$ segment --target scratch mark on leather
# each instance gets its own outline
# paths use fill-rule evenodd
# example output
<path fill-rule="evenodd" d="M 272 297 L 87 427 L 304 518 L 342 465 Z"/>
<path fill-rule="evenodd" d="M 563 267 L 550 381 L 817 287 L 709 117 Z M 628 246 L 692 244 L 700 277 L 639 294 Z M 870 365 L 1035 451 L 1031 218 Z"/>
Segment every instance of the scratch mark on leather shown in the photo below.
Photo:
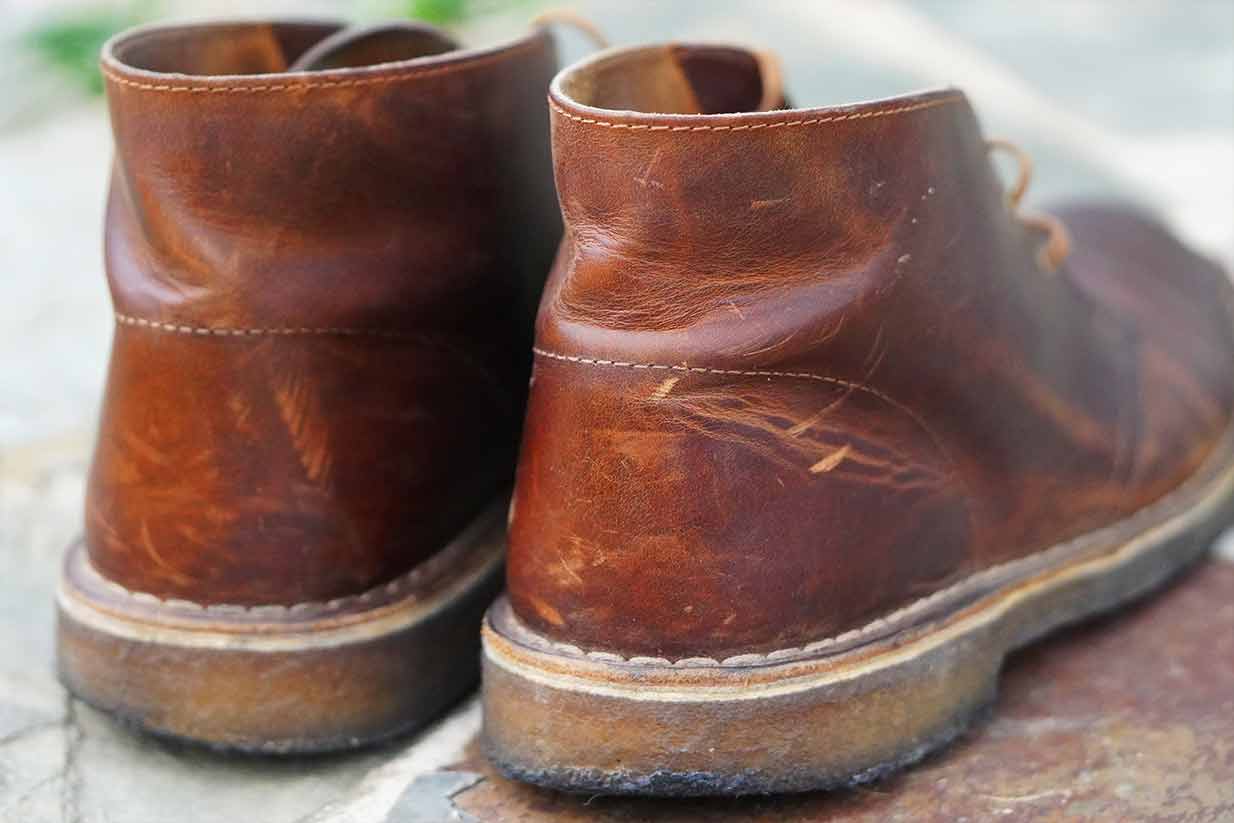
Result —
<path fill-rule="evenodd" d="M 680 378 L 676 377 L 669 377 L 659 384 L 651 396 L 652 399 L 661 400 L 667 397 Z"/>
<path fill-rule="evenodd" d="M 1046 571 L 1058 560 L 1080 557 L 1085 546 L 1100 545 L 1103 541 L 1128 529 L 1146 527 L 1176 514 L 1213 480 L 1204 471 L 1198 471 L 1169 493 L 1120 520 L 1085 534 L 1016 559 L 985 568 L 859 627 L 798 646 L 785 647 L 766 653 L 746 653 L 721 659 L 712 657 L 687 657 L 668 661 L 674 667 L 740 665 L 780 661 L 842 647 L 901 628 L 934 608 L 990 586 L 1014 584 Z M 608 662 L 631 662 L 637 659 L 606 651 L 585 651 L 574 645 L 551 640 L 523 626 L 515 614 L 509 616 L 526 636 L 534 638 L 538 645 L 570 655 Z M 1116 554 L 1116 550 L 1095 555 L 1098 559 Z M 726 625 L 737 616 L 731 614 L 722 624 Z"/>
<path fill-rule="evenodd" d="M 419 598 L 448 574 L 455 572 L 476 547 L 475 538 L 465 534 L 398 577 L 361 592 L 325 600 L 304 601 L 288 605 L 282 604 L 247 605 L 223 603 L 201 603 L 178 598 L 165 598 L 146 592 L 132 590 L 102 575 L 86 557 L 83 561 L 83 571 L 95 582 L 123 599 L 180 612 L 259 617 L 278 617 L 316 612 L 336 612 L 359 604 L 372 603 L 384 598 Z M 475 521 L 469 529 L 482 534 L 501 519 L 500 509 L 494 509 Z M 106 529 L 110 527 L 97 511 L 90 511 Z"/>
<path fill-rule="evenodd" d="M 811 416 L 789 428 L 786 433 L 791 437 L 798 437 L 816 425 L 832 411 L 838 407 L 848 399 L 855 389 L 851 387 L 846 387 L 842 394 Z"/>
<path fill-rule="evenodd" d="M 808 438 L 787 437 L 787 422 L 796 418 L 792 403 L 785 403 L 778 393 L 756 383 L 740 387 L 715 387 L 697 386 L 673 398 L 675 424 L 698 436 L 745 449 L 779 465 L 782 469 L 803 471 L 817 459 L 820 450 L 830 450 L 844 441 L 845 431 L 831 431 L 820 419 L 817 431 L 811 432 Z M 834 390 L 838 395 L 851 396 L 849 390 Z"/>
<path fill-rule="evenodd" d="M 842 447 L 835 450 L 812 465 L 809 469 L 811 474 L 818 474 L 830 472 L 839 466 L 848 455 L 851 450 L 851 444 L 847 444 Z"/>
<path fill-rule="evenodd" d="M 834 326 L 826 330 L 822 335 L 815 337 L 813 342 L 817 345 L 822 345 L 828 343 L 837 337 L 842 330 L 847 319 L 847 313 L 839 315 L 841 316 Z"/>
<path fill-rule="evenodd" d="M 275 388 L 274 395 L 279 414 L 287 430 L 298 459 L 308 479 L 313 483 L 324 484 L 328 482 L 332 459 L 325 427 L 318 425 L 319 415 L 312 389 L 307 382 L 292 375 L 283 384 Z"/>
<path fill-rule="evenodd" d="M 751 201 L 750 206 L 750 210 L 759 210 L 781 204 L 791 199 L 788 197 L 781 197 L 770 199 L 756 199 Z"/>
<path fill-rule="evenodd" d="M 190 524 L 186 522 L 180 522 L 175 527 L 176 533 L 185 540 L 194 545 L 201 546 L 207 542 L 201 531 Z"/>
<path fill-rule="evenodd" d="M 867 382 L 878 368 L 887 354 L 888 348 L 884 343 L 885 321 L 880 321 L 878 329 L 870 349 L 863 363 L 866 369 L 863 378 L 863 382 Z"/>
<path fill-rule="evenodd" d="M 232 422 L 238 431 L 253 434 L 254 429 L 250 422 L 253 410 L 251 405 L 242 394 L 237 393 L 230 396 L 227 400 L 227 407 L 232 415 Z"/>
<path fill-rule="evenodd" d="M 533 347 L 533 353 L 544 358 L 585 365 L 643 370 L 664 370 L 726 376 L 802 379 L 831 384 L 862 392 L 877 398 L 902 412 L 912 420 L 930 439 L 951 470 L 955 471 L 955 464 L 940 438 L 925 422 L 918 413 L 881 391 L 865 384 L 810 372 L 796 372 L 773 370 L 755 370 L 725 369 L 677 364 L 640 363 L 566 355 Z"/>
<path fill-rule="evenodd" d="M 777 342 L 768 344 L 756 349 L 750 350 L 743 353 L 743 357 L 752 357 L 769 352 L 787 345 L 796 335 L 798 330 L 796 329 Z"/>
<path fill-rule="evenodd" d="M 1012 386 L 1028 407 L 1059 428 L 1076 445 L 1098 454 L 1113 454 L 1116 448 L 1116 433 L 1106 424 L 1096 418 L 1081 405 L 1066 397 L 1034 371 L 1020 356 L 987 342 L 979 354 L 980 358 L 997 366 L 1002 379 Z"/>
<path fill-rule="evenodd" d="M 559 549 L 558 552 L 558 559 L 561 566 L 566 573 L 568 577 L 579 585 L 584 585 L 584 582 L 580 575 L 572 569 Z"/>
<path fill-rule="evenodd" d="M 663 183 L 652 178 L 651 174 L 655 166 L 662 156 L 662 149 L 657 149 L 643 170 L 641 174 L 634 177 L 635 182 L 645 188 L 650 187 L 662 190 L 666 189 Z"/>
<path fill-rule="evenodd" d="M 549 604 L 538 598 L 532 597 L 530 600 L 531 605 L 542 618 L 553 625 L 560 627 L 565 625 L 565 621 L 559 611 Z"/>
<path fill-rule="evenodd" d="M 156 567 L 160 569 L 170 578 L 179 583 L 184 583 L 189 579 L 177 570 L 159 553 L 149 532 L 147 521 L 141 520 L 139 529 L 141 545 L 150 559 L 154 561 Z"/>
<path fill-rule="evenodd" d="M 119 437 L 121 444 L 142 459 L 158 467 L 166 467 L 169 463 L 167 456 L 161 451 L 132 430 L 126 429 L 120 433 Z"/>

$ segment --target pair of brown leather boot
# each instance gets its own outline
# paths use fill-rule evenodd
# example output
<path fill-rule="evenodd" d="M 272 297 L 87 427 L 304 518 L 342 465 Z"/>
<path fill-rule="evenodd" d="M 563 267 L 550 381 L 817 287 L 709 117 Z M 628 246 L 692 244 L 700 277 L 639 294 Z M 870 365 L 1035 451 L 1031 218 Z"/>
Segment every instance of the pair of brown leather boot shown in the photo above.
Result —
<path fill-rule="evenodd" d="M 483 623 L 485 737 L 492 758 L 509 775 L 570 791 L 678 794 L 796 791 L 872 778 L 950 740 L 992 698 L 1004 655 L 1049 630 L 1141 595 L 1199 555 L 1234 510 L 1231 290 L 1222 271 L 1184 248 L 1154 222 L 1120 208 L 1078 206 L 1043 218 L 1019 210 L 1026 175 L 1005 195 L 966 97 L 951 89 L 844 107 L 787 109 L 767 59 L 734 47 L 671 45 L 605 51 L 557 74 L 552 37 L 540 29 L 496 49 L 459 51 L 445 35 L 414 25 L 357 34 L 332 25 L 293 22 L 146 28 L 117 37 L 103 55 L 117 151 L 105 237 L 117 328 L 87 502 L 85 540 L 68 553 L 59 599 L 61 676 L 78 696 L 148 729 L 221 747 L 279 753 L 361 745 L 421 725 L 472 687 L 479 667 L 481 616 L 500 589 L 509 507 L 507 590 Z M 532 315 L 561 233 L 549 132 L 564 233 L 532 333 Z"/>

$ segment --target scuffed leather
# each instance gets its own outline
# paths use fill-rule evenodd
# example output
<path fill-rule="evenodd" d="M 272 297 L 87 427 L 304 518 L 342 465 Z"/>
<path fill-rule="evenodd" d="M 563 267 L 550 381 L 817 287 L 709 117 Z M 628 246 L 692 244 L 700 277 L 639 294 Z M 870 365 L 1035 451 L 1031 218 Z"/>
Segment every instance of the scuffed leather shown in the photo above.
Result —
<path fill-rule="evenodd" d="M 1223 272 L 1179 244 L 1152 221 L 1098 205 L 1065 211 L 1076 251 L 1055 276 L 1038 269 L 1034 255 L 1044 239 L 1009 213 L 973 112 L 962 93 L 946 90 L 848 107 L 738 114 L 720 94 L 666 93 L 663 80 L 691 49 L 682 46 L 613 52 L 560 73 L 551 90 L 554 166 L 567 231 L 539 311 L 535 365 L 510 533 L 509 586 L 513 609 L 531 627 L 557 640 L 627 655 L 716 657 L 796 646 L 853 629 L 994 564 L 1028 555 L 1116 521 L 1167 493 L 1195 471 L 1228 425 L 1232 404 L 1230 290 Z M 739 83 L 748 113 L 760 84 Z"/>
<path fill-rule="evenodd" d="M 444 40 L 413 33 L 427 44 L 420 58 L 325 71 L 286 72 L 299 55 L 340 28 L 330 24 L 283 22 L 154 27 L 119 36 L 102 56 L 117 152 L 106 223 L 106 263 L 118 323 L 87 498 L 87 539 L 91 561 L 106 577 L 133 590 L 205 603 L 288 604 L 353 594 L 394 578 L 438 550 L 510 481 L 527 378 L 532 314 L 561 229 L 552 195 L 545 90 L 556 64 L 552 39 L 541 30 L 494 49 L 441 52 Z"/>

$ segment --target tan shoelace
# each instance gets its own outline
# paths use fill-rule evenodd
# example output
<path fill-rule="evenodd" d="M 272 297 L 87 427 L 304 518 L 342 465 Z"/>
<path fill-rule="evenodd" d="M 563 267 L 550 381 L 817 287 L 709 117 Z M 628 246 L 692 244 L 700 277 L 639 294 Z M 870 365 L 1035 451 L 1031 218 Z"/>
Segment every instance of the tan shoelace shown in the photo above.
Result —
<path fill-rule="evenodd" d="M 574 29 L 585 35 L 599 49 L 605 49 L 609 47 L 610 43 L 598 26 L 584 16 L 568 8 L 555 8 L 544 11 L 531 19 L 531 26 L 545 27 L 560 24 Z"/>
<path fill-rule="evenodd" d="M 1038 265 L 1044 270 L 1051 273 L 1056 272 L 1070 252 L 1071 246 L 1070 234 L 1063 222 L 1053 215 L 1022 210 L 1020 204 L 1031 182 L 1033 167 L 1031 157 L 1014 143 L 1000 139 L 986 140 L 987 149 L 992 152 L 999 151 L 1009 154 L 1018 164 L 1017 178 L 1006 195 L 1007 207 L 1020 222 L 1032 229 L 1046 234 L 1046 242 L 1039 250 L 1037 256 Z"/>
<path fill-rule="evenodd" d="M 769 111 L 781 107 L 783 100 L 783 88 L 782 73 L 778 57 L 770 51 L 758 51 L 753 53 L 757 61 L 762 81 L 762 96 L 755 111 Z M 568 8 L 556 8 L 544 11 L 532 19 L 532 25 L 539 26 L 563 25 L 574 29 L 585 35 L 599 50 L 610 47 L 610 42 L 597 25 L 582 15 Z"/>

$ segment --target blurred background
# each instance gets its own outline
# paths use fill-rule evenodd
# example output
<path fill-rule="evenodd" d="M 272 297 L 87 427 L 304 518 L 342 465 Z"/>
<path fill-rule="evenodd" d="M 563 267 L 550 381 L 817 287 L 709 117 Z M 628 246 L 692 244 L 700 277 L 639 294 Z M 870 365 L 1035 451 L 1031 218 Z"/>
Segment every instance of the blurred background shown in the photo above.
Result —
<path fill-rule="evenodd" d="M 987 135 L 1010 137 L 1034 155 L 1037 171 L 1030 197 L 1042 202 L 1070 194 L 1130 197 L 1161 214 L 1192 243 L 1228 264 L 1234 260 L 1234 0 L 1102 0 L 867 2 L 863 0 L 678 0 L 671 2 L 588 0 L 574 5 L 597 22 L 615 44 L 670 38 L 700 38 L 772 46 L 782 54 L 789 91 L 800 105 L 838 104 L 944 85 L 959 85 L 973 97 Z M 99 261 L 100 214 L 111 146 L 95 56 L 103 39 L 118 28 L 153 19 L 223 15 L 288 14 L 372 19 L 414 15 L 459 29 L 465 43 L 489 43 L 513 34 L 548 3 L 525 0 L 275 0 L 243 3 L 230 0 L 134 0 L 84 4 L 79 0 L 0 0 L 0 290 L 0 447 L 80 432 L 98 393 L 110 325 Z M 583 56 L 589 45 L 571 32 L 562 33 L 564 59 Z"/>
<path fill-rule="evenodd" d="M 67 699 L 52 675 L 53 590 L 59 553 L 80 527 L 82 486 L 112 326 L 100 255 L 102 210 L 111 146 L 96 58 L 99 45 L 110 33 L 133 24 L 163 18 L 291 14 L 349 18 L 418 17 L 451 27 L 469 45 L 484 45 L 518 33 L 534 13 L 559 4 L 522 0 L 315 0 L 256 2 L 164 0 L 83 3 L 78 0 L 0 0 L 0 650 L 0 821 L 299 820 L 380 821 L 411 780 L 451 761 L 479 723 L 471 703 L 431 733 L 391 750 L 311 763 L 232 763 L 131 738 Z M 921 0 L 678 0 L 587 0 L 572 4 L 619 45 L 651 40 L 700 38 L 773 47 L 780 53 L 790 94 L 800 106 L 840 104 L 944 85 L 958 85 L 972 96 L 987 135 L 1012 138 L 1034 156 L 1037 171 L 1029 199 L 1041 203 L 1072 195 L 1128 198 L 1159 214 L 1190 242 L 1228 267 L 1234 264 L 1234 0 Z M 582 37 L 562 32 L 562 58 L 569 61 L 589 51 Z"/>

